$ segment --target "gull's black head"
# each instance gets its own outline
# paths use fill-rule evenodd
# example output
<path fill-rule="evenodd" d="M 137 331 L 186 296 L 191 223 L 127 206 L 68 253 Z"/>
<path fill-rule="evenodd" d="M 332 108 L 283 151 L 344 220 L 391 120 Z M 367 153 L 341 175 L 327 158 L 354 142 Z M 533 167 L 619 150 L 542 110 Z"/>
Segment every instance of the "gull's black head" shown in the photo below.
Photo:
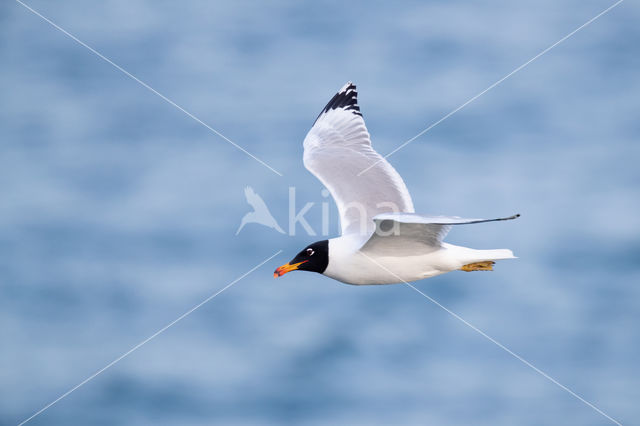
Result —
<path fill-rule="evenodd" d="M 302 270 L 314 272 L 323 273 L 327 267 L 329 259 L 328 240 L 322 240 L 314 243 L 306 247 L 300 252 L 288 263 L 277 268 L 274 273 L 274 277 L 278 277 L 283 275 L 288 272 L 295 270 Z"/>

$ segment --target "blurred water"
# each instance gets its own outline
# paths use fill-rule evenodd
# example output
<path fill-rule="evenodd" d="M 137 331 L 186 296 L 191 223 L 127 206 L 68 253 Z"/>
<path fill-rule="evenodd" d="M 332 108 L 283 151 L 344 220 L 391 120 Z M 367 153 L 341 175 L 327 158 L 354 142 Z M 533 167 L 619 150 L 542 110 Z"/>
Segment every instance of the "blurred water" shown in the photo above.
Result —
<path fill-rule="evenodd" d="M 233 236 L 247 209 L 242 189 L 249 184 L 263 197 L 280 223 L 286 224 L 288 186 L 296 186 L 300 203 L 316 202 L 307 219 L 319 224 L 322 185 L 302 167 L 302 139 L 322 105 L 347 79 L 358 83 L 360 103 L 376 148 L 385 154 L 611 4 L 603 1 L 484 2 L 328 3 L 318 4 L 234 2 L 37 2 L 31 6 L 283 173 L 280 178 L 12 1 L 0 4 L 0 342 L 0 425 L 19 422 L 276 251 L 284 253 L 33 420 L 32 424 L 546 424 L 605 424 L 607 420 L 405 286 L 350 287 L 313 274 L 295 273 L 274 281 L 270 272 L 315 238 L 300 233 L 292 238 L 252 224 Z M 500 263 L 493 274 L 453 273 L 418 283 L 418 287 L 623 423 L 635 423 L 639 415 L 640 300 L 639 129 L 640 7 L 627 1 L 390 158 L 412 192 L 418 212 L 487 218 L 521 212 L 519 221 L 455 229 L 450 242 L 481 248 L 511 247 L 520 260 Z"/>

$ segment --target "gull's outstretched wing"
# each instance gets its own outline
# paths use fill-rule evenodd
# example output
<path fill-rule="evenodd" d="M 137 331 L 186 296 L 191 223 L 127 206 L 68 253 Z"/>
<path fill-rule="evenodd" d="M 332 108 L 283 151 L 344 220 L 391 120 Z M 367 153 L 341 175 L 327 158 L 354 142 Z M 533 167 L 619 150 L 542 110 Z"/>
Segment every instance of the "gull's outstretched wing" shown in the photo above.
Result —
<path fill-rule="evenodd" d="M 409 193 L 401 177 L 391 165 L 371 147 L 370 138 L 357 102 L 356 86 L 349 82 L 332 98 L 319 115 L 304 141 L 304 166 L 325 185 L 332 195 L 339 210 L 342 234 L 358 233 L 365 234 L 371 233 L 374 229 L 373 217 L 381 213 L 392 212 L 414 212 L 413 204 Z M 374 164 L 372 168 L 358 177 L 358 174 Z"/>
<path fill-rule="evenodd" d="M 373 220 L 376 225 L 375 231 L 360 250 L 366 252 L 374 252 L 380 255 L 387 253 L 394 256 L 406 256 L 440 248 L 443 240 L 453 225 L 482 223 L 487 222 L 510 220 L 515 219 L 521 215 L 517 214 L 506 218 L 484 219 L 473 219 L 443 216 L 424 216 L 416 214 L 405 214 L 384 213 L 376 216 Z"/>

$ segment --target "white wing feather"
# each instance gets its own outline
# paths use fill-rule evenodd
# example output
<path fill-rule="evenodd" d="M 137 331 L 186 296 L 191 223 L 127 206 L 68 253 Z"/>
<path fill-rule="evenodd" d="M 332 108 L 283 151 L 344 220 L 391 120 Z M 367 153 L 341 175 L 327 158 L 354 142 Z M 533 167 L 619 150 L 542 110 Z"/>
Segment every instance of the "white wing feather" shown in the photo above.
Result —
<path fill-rule="evenodd" d="M 403 212 L 412 213 L 414 209 L 410 195 L 402 179 L 395 169 L 379 154 L 371 146 L 370 137 L 357 104 L 357 93 L 355 85 L 349 82 L 336 94 L 322 111 L 304 141 L 304 166 L 321 181 L 330 192 L 336 203 L 339 211 L 342 235 L 354 233 L 367 234 L 372 233 L 375 227 L 373 217 L 381 213 L 392 212 Z M 358 174 L 374 164 L 371 169 L 359 176 Z"/>
<path fill-rule="evenodd" d="M 442 241 L 454 225 L 467 224 L 472 224 L 516 219 L 519 214 L 504 218 L 486 219 L 474 219 L 444 216 L 424 216 L 416 214 L 402 214 L 387 213 L 378 215 L 373 219 L 376 225 L 376 230 L 360 250 L 366 252 L 374 252 L 379 255 L 410 256 L 436 250 L 442 246 Z"/>

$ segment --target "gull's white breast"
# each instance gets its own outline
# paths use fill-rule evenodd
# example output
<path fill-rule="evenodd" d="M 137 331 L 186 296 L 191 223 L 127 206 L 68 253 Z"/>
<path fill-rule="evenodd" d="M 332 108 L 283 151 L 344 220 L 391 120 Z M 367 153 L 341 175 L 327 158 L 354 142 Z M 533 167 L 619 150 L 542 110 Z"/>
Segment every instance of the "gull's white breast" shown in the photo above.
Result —
<path fill-rule="evenodd" d="M 436 249 L 425 248 L 424 252 L 409 256 L 392 256 L 361 252 L 359 248 L 362 244 L 360 239 L 347 236 L 329 240 L 329 263 L 323 274 L 345 283 L 357 285 L 388 284 L 405 281 L 409 282 L 431 277 L 457 269 L 463 265 L 460 254 L 460 249 L 464 250 L 466 248 L 446 244 Z"/>

